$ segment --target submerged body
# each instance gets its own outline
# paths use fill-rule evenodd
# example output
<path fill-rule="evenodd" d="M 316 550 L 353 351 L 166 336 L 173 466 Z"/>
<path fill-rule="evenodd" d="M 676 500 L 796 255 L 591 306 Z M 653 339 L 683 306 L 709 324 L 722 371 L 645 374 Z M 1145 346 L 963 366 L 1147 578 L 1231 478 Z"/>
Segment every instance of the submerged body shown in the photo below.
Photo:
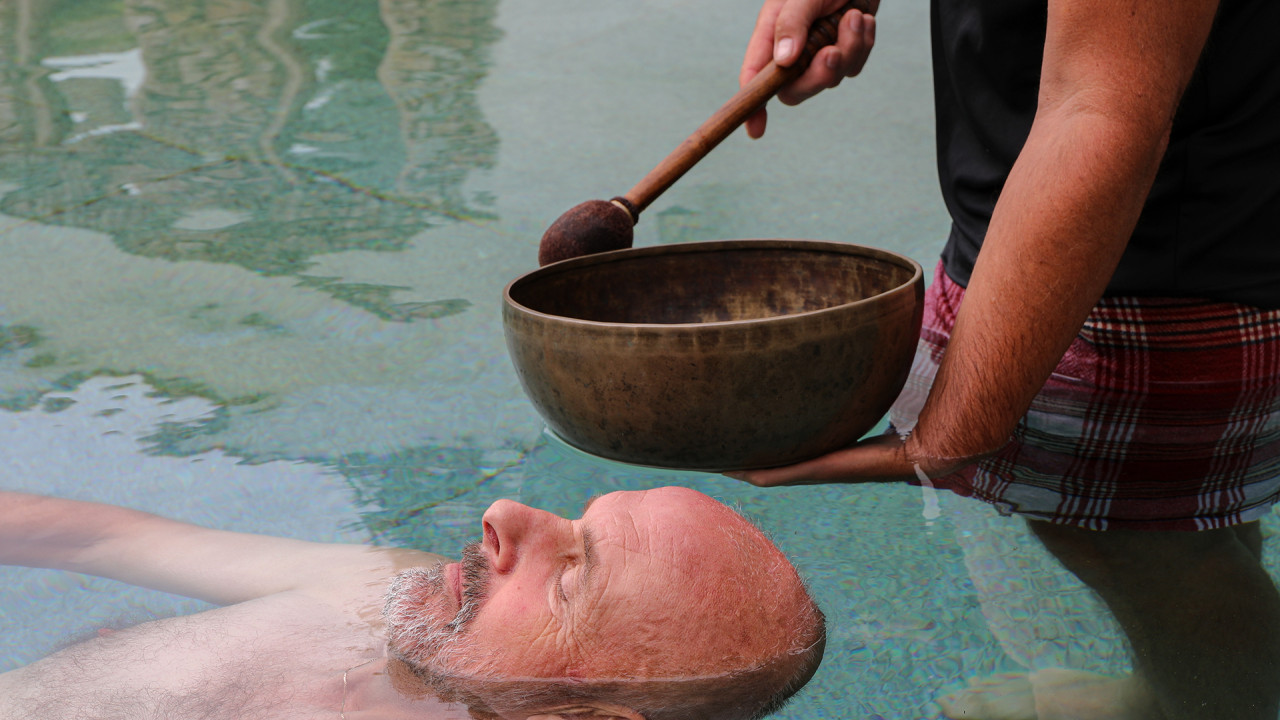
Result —
<path fill-rule="evenodd" d="M 287 593 L 194 615 L 159 620 L 96 637 L 63 650 L 29 666 L 0 675 L 0 717 L 51 720 L 66 718 L 133 718 L 157 716 L 178 720 L 189 718 L 234 717 L 242 720 L 338 717 L 343 705 L 343 674 L 355 666 L 382 659 L 385 645 L 375 627 L 348 622 L 345 613 L 302 593 Z M 380 717 L 468 718 L 465 708 L 422 695 L 382 709 Z M 347 695 L 358 689 L 349 678 Z M 371 598 L 372 608 L 381 598 Z"/>
<path fill-rule="evenodd" d="M 32 664 L 0 675 L 0 716 L 12 720 L 52 720 L 92 718 L 104 720 L 162 717 L 171 720 L 206 718 L 298 720 L 341 716 L 345 699 L 348 718 L 369 717 L 375 706 L 378 718 L 468 719 L 466 707 L 444 702 L 428 694 L 393 692 L 386 666 L 386 642 L 381 613 L 387 586 L 394 572 L 409 559 L 432 565 L 445 562 L 443 557 L 397 550 L 397 557 L 372 550 L 367 580 L 349 582 L 336 573 L 326 587 L 289 590 L 192 615 L 155 620 L 120 630 L 101 631 L 99 635 L 66 648 Z"/>
<path fill-rule="evenodd" d="M 11 720 L 147 718 L 243 720 L 445 718 L 541 720 L 587 714 L 629 720 L 676 718 L 749 718 L 777 707 L 809 680 L 821 658 L 825 633 L 821 615 L 787 558 L 749 521 L 710 497 L 680 487 L 593 497 L 576 521 L 502 499 L 482 516 L 483 540 L 464 547 L 458 562 L 418 550 L 321 543 L 214 530 L 119 507 L 0 491 L 0 564 L 72 570 L 210 602 L 218 609 L 110 631 L 0 676 L 0 717 Z M 732 609 L 721 607 L 717 588 L 739 599 Z"/>

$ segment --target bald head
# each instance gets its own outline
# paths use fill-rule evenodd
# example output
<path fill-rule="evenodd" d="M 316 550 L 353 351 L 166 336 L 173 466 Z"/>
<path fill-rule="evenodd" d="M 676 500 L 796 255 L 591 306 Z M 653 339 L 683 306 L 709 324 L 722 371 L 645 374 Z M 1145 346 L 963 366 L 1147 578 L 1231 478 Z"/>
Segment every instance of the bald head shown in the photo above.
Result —
<path fill-rule="evenodd" d="M 604 616 L 591 634 L 601 654 L 626 655 L 629 662 L 614 668 L 615 674 L 630 677 L 698 677 L 746 672 L 781 661 L 817 641 L 813 631 L 817 610 L 794 566 L 758 527 L 729 507 L 699 492 L 672 486 L 642 493 L 621 493 L 603 498 L 588 509 L 601 511 L 606 500 L 613 500 L 610 508 L 641 528 L 634 528 L 634 541 L 647 557 L 642 569 L 645 582 L 619 605 L 627 610 Z"/>
<path fill-rule="evenodd" d="M 536 705 L 594 702 L 617 707 L 645 708 L 643 717 L 753 717 L 807 682 L 820 661 L 824 636 L 823 618 L 791 563 L 760 530 L 734 510 L 694 490 L 673 487 L 605 495 L 591 501 L 579 520 L 568 520 L 509 501 L 498 501 L 484 514 L 484 540 L 466 554 L 470 566 L 443 566 L 433 588 L 400 587 L 388 600 L 389 637 L 394 651 L 442 690 L 464 696 L 504 717 L 514 717 Z M 444 636 L 420 643 L 418 634 L 433 624 Z"/>

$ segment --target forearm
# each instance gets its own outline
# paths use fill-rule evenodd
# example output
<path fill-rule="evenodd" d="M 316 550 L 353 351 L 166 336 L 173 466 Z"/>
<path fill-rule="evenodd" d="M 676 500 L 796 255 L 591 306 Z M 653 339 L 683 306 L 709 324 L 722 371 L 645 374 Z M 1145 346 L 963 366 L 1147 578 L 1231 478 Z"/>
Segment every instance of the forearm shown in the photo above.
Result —
<path fill-rule="evenodd" d="M 122 528 L 136 527 L 158 518 L 153 515 L 120 507 L 5 491 L 0 491 L 0 564 L 73 570 L 81 570 L 97 548 L 119 533 Z"/>
<path fill-rule="evenodd" d="M 762 486 L 796 483 L 898 481 L 944 475 L 1001 449 L 1100 297 L 1126 245 L 1155 174 L 1165 142 L 1165 129 L 1136 126 L 1103 115 L 1045 112 L 1040 116 L 1003 190 L 934 384 L 916 425 L 905 443 L 879 438 L 788 468 L 735 474 L 741 479 Z"/>
<path fill-rule="evenodd" d="M 442 562 L 444 558 L 415 551 L 307 541 L 212 529 L 121 507 L 0 491 L 0 564 L 58 569 L 89 574 L 224 605 L 296 589 L 339 602 L 364 594 L 364 588 L 384 582 L 398 568 Z"/>
<path fill-rule="evenodd" d="M 1093 107 L 1063 106 L 1040 114 L 999 200 L 933 388 L 907 451 L 932 474 L 944 472 L 999 449 L 1007 440 L 1104 291 L 1137 222 L 1166 145 L 1167 127 L 1156 121 L 1110 113 Z"/>

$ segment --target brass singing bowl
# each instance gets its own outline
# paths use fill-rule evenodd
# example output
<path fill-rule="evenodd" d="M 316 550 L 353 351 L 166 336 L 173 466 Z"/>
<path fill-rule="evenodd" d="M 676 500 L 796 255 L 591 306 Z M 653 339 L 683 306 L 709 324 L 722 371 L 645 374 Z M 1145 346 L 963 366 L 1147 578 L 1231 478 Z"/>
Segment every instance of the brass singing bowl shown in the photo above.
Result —
<path fill-rule="evenodd" d="M 921 325 L 924 287 L 921 265 L 907 257 L 883 250 L 843 243 L 800 240 L 735 240 L 680 244 L 613 251 L 553 263 L 515 279 L 505 288 L 503 318 L 507 347 L 524 390 L 551 430 L 566 442 L 590 454 L 631 464 L 692 470 L 721 471 L 779 466 L 804 460 L 850 445 L 874 427 L 901 391 L 910 368 Z"/>

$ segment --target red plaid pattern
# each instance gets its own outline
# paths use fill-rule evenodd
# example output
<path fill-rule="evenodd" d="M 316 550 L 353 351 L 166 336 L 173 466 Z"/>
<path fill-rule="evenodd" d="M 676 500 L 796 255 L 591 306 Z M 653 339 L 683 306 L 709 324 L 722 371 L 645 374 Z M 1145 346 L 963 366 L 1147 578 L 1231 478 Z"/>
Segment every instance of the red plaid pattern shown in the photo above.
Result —
<path fill-rule="evenodd" d="M 934 485 L 987 501 L 1006 511 L 1054 522 L 1096 529 L 1196 530 L 1228 526 L 1260 518 L 1280 496 L 1280 313 L 1236 304 L 1177 298 L 1111 297 L 1100 301 L 1002 452 L 963 472 L 933 481 Z M 931 382 L 965 291 L 939 270 L 928 293 L 922 338 L 910 381 L 891 418 L 898 428 L 910 427 Z"/>

